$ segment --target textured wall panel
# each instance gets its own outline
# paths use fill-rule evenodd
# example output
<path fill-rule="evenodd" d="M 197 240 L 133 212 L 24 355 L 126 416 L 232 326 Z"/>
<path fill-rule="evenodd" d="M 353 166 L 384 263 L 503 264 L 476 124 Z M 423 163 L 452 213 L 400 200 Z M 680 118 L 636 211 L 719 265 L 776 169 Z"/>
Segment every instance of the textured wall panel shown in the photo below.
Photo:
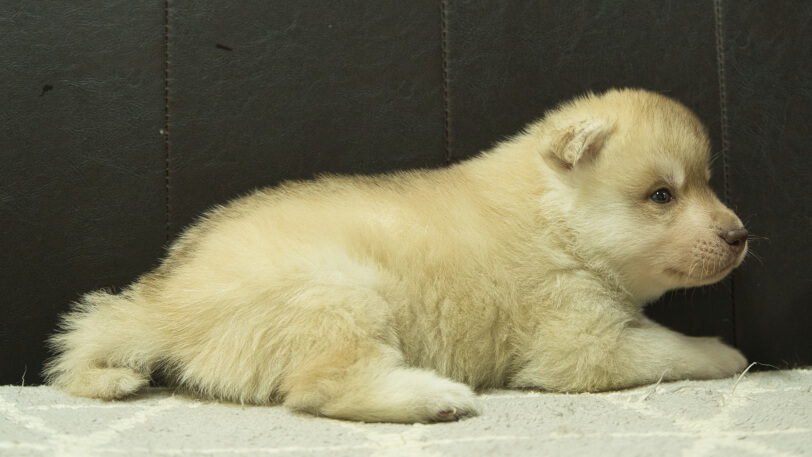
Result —
<path fill-rule="evenodd" d="M 165 221 L 164 149 L 159 130 L 163 124 L 163 6 L 153 2 L 113 1 L 85 5 L 74 2 L 3 2 L 0 6 L 0 41 L 3 45 L 0 69 L 0 96 L 4 102 L 0 116 L 0 316 L 0 384 L 21 382 L 24 370 L 26 383 L 36 383 L 45 353 L 44 339 L 54 328 L 57 314 L 81 293 L 100 287 L 123 286 L 152 264 L 161 251 Z"/>
<path fill-rule="evenodd" d="M 444 164 L 441 38 L 439 3 L 423 0 L 419 1 L 349 2 L 170 2 L 170 218 L 174 233 L 204 209 L 261 186 L 271 185 L 285 179 L 307 178 L 321 172 L 370 173 L 402 168 L 436 166 Z"/>
<path fill-rule="evenodd" d="M 731 196 L 740 213 L 748 218 L 751 231 L 762 239 L 753 240 L 752 249 L 758 257 L 752 256 L 735 281 L 737 340 L 753 360 L 776 365 L 812 364 L 812 284 L 810 230 L 812 226 L 812 195 L 809 185 L 812 168 L 810 157 L 812 106 L 812 3 L 799 1 L 777 2 L 763 0 L 745 3 L 722 1 L 726 85 L 728 137 L 730 151 Z"/>

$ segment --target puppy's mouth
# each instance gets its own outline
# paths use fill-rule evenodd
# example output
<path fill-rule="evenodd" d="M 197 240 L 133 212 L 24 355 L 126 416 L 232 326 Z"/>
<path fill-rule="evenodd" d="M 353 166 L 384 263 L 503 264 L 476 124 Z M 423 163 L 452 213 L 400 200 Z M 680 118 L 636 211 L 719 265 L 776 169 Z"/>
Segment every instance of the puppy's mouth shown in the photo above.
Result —
<path fill-rule="evenodd" d="M 712 284 L 721 280 L 740 264 L 745 256 L 745 252 L 738 256 L 733 256 L 728 259 L 721 259 L 716 262 L 698 262 L 690 267 L 687 271 L 673 267 L 669 267 L 665 269 L 666 273 L 677 278 L 681 282 L 691 286 L 696 286 Z"/>

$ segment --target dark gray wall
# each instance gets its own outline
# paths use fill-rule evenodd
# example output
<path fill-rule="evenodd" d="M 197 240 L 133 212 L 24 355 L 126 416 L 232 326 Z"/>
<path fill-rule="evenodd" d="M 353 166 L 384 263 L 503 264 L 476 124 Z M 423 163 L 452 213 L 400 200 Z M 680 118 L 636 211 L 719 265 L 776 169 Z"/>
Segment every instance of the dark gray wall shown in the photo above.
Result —
<path fill-rule="evenodd" d="M 725 2 L 723 29 L 725 38 L 723 60 L 726 99 L 724 104 L 725 138 L 729 146 L 729 185 L 731 203 L 748 222 L 752 232 L 764 238 L 754 245 L 755 256 L 735 276 L 733 289 L 736 338 L 739 345 L 752 359 L 779 365 L 811 364 L 812 360 L 812 249 L 809 242 L 812 225 L 812 193 L 810 186 L 812 167 L 812 2 L 759 0 L 748 2 Z"/>
<path fill-rule="evenodd" d="M 55 325 L 57 314 L 81 293 L 98 288 L 126 285 L 143 271 L 157 264 L 165 237 L 165 145 L 159 130 L 164 126 L 164 12 L 161 4 L 142 2 L 5 2 L 0 2 L 0 230 L 0 384 L 38 382 L 42 362 L 46 355 L 44 340 Z"/>
<path fill-rule="evenodd" d="M 690 334 L 720 335 L 742 348 L 752 360 L 781 366 L 812 363 L 811 275 L 809 271 L 812 195 L 805 186 L 812 173 L 808 119 L 812 118 L 812 2 L 716 1 L 649 2 L 641 0 L 512 2 L 428 1 L 350 1 L 334 7 L 319 1 L 281 2 L 137 2 L 120 0 L 72 5 L 57 1 L 0 3 L 0 93 L 4 102 L 0 120 L 0 383 L 37 383 L 46 351 L 43 343 L 61 311 L 84 292 L 103 287 L 121 288 L 157 263 L 164 245 L 201 211 L 256 188 L 323 172 L 366 173 L 416 167 L 436 167 L 469 157 L 513 133 L 557 103 L 585 91 L 620 86 L 644 87 L 678 98 L 694 109 L 709 127 L 716 153 L 714 186 L 761 238 L 752 242 L 753 255 L 730 279 L 709 288 L 671 293 L 649 310 L 656 318 Z"/>

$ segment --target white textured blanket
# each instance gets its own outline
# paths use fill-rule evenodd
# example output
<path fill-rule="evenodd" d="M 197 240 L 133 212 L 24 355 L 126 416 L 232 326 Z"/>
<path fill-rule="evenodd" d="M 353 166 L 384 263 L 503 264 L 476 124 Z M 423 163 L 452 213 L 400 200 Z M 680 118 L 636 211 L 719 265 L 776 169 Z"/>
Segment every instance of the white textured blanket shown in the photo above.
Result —
<path fill-rule="evenodd" d="M 202 401 L 155 389 L 130 401 L 110 403 L 69 397 L 48 387 L 0 386 L 0 456 L 173 456 L 178 455 L 233 456 L 293 455 L 314 456 L 591 456 L 596 455 L 717 456 L 789 456 L 812 455 L 812 369 L 749 373 L 738 379 L 670 383 L 611 393 L 570 395 L 519 391 L 494 391 L 481 396 L 483 415 L 456 423 L 425 425 L 366 424 L 329 420 L 291 413 L 282 407 L 253 407 Z"/>

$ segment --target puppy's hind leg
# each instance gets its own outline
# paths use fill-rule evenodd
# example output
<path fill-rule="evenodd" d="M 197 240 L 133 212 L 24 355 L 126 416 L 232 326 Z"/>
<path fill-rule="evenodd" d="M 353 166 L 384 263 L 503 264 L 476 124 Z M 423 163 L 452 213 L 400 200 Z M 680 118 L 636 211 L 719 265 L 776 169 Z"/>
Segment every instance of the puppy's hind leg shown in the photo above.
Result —
<path fill-rule="evenodd" d="M 102 290 L 85 295 L 76 305 L 75 309 L 65 316 L 59 333 L 51 338 L 50 343 L 57 355 L 47 363 L 44 373 L 48 383 L 73 395 L 111 400 L 121 398 L 133 394 L 149 382 L 149 367 L 152 356 L 148 347 L 150 337 L 137 315 L 138 310 L 130 294 L 113 295 Z"/>
<path fill-rule="evenodd" d="M 476 414 L 478 409 L 475 395 L 468 386 L 442 377 L 434 372 L 405 366 L 389 313 L 389 305 L 372 290 L 330 287 L 317 294 L 321 304 L 312 309 L 312 319 L 305 334 L 299 335 L 311 343 L 308 351 L 288 374 L 281 387 L 284 397 L 284 404 L 291 409 L 334 418 L 372 422 L 397 422 L 404 423 L 449 421 Z M 310 299 L 318 298 L 311 294 Z"/>
<path fill-rule="evenodd" d="M 292 409 L 333 418 L 371 422 L 392 422 L 403 423 L 452 421 L 477 414 L 478 407 L 475 395 L 469 387 L 442 377 L 430 371 L 405 367 L 398 352 L 384 346 L 359 348 L 357 361 L 348 365 L 331 363 L 323 358 L 316 359 L 307 368 L 297 373 L 289 379 L 285 404 Z"/>

